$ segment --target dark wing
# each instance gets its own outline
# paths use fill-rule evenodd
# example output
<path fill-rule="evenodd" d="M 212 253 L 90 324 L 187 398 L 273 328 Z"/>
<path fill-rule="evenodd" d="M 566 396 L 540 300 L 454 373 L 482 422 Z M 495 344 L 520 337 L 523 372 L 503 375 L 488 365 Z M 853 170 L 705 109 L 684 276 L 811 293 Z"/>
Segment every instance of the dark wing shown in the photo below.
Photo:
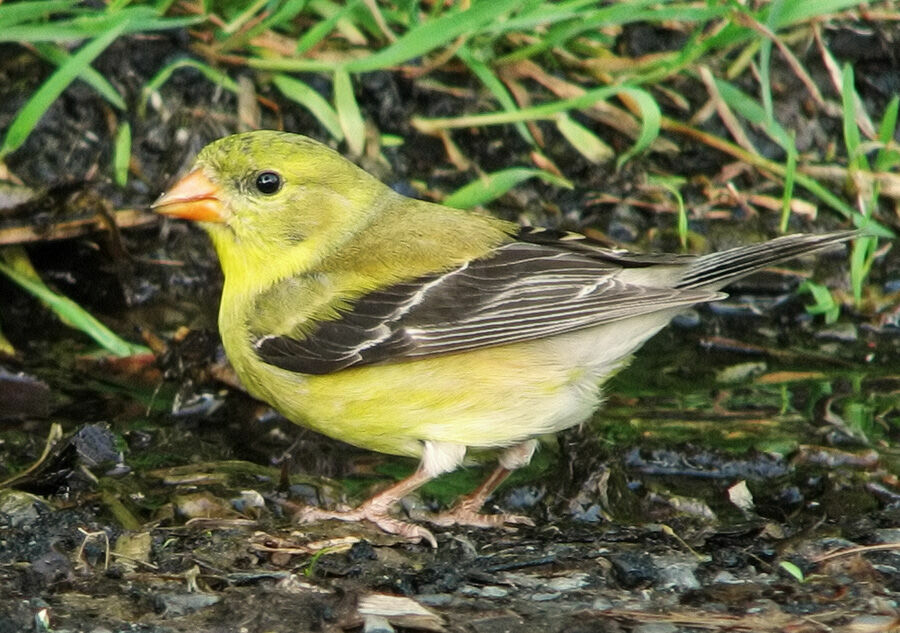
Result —
<path fill-rule="evenodd" d="M 682 289 L 695 288 L 717 289 L 774 263 L 827 249 L 863 235 L 859 230 L 847 230 L 816 234 L 799 234 L 783 236 L 764 242 L 740 246 L 702 256 L 659 253 L 639 253 L 605 248 L 596 241 L 584 235 L 540 228 L 524 227 L 518 236 L 521 241 L 550 246 L 563 246 L 567 250 L 630 269 L 654 267 L 654 274 L 663 284 Z M 660 274 L 660 270 L 667 267 L 675 273 L 674 277 Z"/>
<path fill-rule="evenodd" d="M 493 255 L 449 271 L 390 286 L 358 298 L 336 320 L 324 321 L 307 336 L 259 335 L 253 342 L 262 361 L 293 371 L 312 374 L 324 374 L 355 366 L 419 358 L 546 337 L 652 312 L 712 300 L 722 295 L 706 290 L 647 287 L 623 282 L 617 274 L 630 264 L 621 261 L 616 253 L 606 257 L 594 248 L 591 256 L 564 246 L 520 241 L 498 248 Z M 634 262 L 639 267 L 653 264 Z"/>
<path fill-rule="evenodd" d="M 860 231 L 848 230 L 817 234 L 798 234 L 779 237 L 762 243 L 738 247 L 702 256 L 693 260 L 677 284 L 677 288 L 718 288 L 771 264 L 802 255 L 814 253 L 860 236 Z"/>

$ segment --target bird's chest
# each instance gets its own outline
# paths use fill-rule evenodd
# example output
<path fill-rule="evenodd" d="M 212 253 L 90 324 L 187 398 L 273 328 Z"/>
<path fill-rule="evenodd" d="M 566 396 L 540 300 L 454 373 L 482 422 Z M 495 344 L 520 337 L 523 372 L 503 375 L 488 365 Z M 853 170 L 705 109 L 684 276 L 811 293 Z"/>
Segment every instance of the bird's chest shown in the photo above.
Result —
<path fill-rule="evenodd" d="M 226 356 L 244 386 L 251 395 L 257 398 L 277 405 L 280 390 L 274 384 L 283 381 L 283 377 L 273 375 L 282 373 L 272 366 L 262 361 L 257 353 L 252 329 L 253 315 L 246 302 L 227 301 L 227 295 L 223 300 L 220 309 L 218 323 Z M 300 389 L 303 377 L 298 374 L 292 376 L 295 385 L 291 391 L 296 393 Z"/>

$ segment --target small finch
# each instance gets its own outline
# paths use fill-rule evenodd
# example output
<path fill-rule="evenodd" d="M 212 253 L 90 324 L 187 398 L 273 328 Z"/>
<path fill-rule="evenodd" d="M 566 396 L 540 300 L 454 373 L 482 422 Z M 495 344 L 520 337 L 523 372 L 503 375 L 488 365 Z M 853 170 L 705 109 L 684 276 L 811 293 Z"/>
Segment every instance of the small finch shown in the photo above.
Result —
<path fill-rule="evenodd" d="M 485 500 L 511 471 L 530 462 L 538 437 L 582 423 L 600 406 L 602 382 L 624 364 L 637 349 L 682 310 L 694 304 L 719 300 L 726 284 L 773 263 L 853 239 L 855 231 L 791 236 L 702 256 L 636 254 L 602 248 L 584 236 L 521 227 L 507 221 L 401 196 L 323 144 L 299 135 L 257 130 L 220 139 L 201 151 L 192 170 L 153 204 L 157 213 L 197 221 L 211 237 L 225 276 L 218 323 L 227 355 L 249 393 L 270 404 L 293 422 L 362 448 L 421 459 L 417 471 L 350 511 L 335 511 L 306 507 L 299 519 L 370 520 L 388 532 L 436 544 L 430 530 L 389 515 L 390 506 L 426 482 L 461 465 L 468 449 L 500 449 L 499 466 L 478 489 L 432 520 L 439 525 L 460 524 L 486 527 L 532 522 L 524 516 L 481 513 Z"/>

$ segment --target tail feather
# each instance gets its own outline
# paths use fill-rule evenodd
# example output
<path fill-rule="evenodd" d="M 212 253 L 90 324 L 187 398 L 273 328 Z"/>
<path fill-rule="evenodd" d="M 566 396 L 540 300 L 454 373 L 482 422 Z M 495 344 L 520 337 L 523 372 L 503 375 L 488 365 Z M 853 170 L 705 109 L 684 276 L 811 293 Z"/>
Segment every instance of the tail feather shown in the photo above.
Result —
<path fill-rule="evenodd" d="M 702 288 L 718 289 L 740 278 L 772 264 L 795 257 L 815 252 L 852 239 L 859 236 L 859 231 L 852 230 L 820 234 L 800 234 L 781 237 L 762 243 L 739 247 L 703 256 L 691 264 L 676 286 L 681 289 Z"/>

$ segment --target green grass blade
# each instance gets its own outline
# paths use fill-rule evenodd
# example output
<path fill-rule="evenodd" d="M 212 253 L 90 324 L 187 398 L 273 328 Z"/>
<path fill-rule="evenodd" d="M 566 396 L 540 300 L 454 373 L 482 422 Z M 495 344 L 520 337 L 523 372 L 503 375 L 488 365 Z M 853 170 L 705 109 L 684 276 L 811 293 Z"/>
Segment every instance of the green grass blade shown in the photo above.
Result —
<path fill-rule="evenodd" d="M 62 22 L 58 23 L 19 25 L 0 30 L 0 42 L 53 42 L 57 43 L 69 41 L 77 41 L 92 37 L 95 33 L 93 28 L 89 30 L 82 26 L 74 25 L 70 22 Z"/>
<path fill-rule="evenodd" d="M 337 23 L 360 4 L 360 0 L 353 0 L 345 6 L 328 17 L 318 22 L 303 35 L 298 41 L 295 50 L 295 55 L 301 55 L 316 45 L 335 29 Z"/>
<path fill-rule="evenodd" d="M 898 115 L 898 106 L 900 106 L 900 96 L 894 95 L 887 106 L 878 129 L 878 140 L 885 146 L 893 140 L 897 125 Z"/>
<path fill-rule="evenodd" d="M 797 581 L 803 584 L 806 580 L 802 570 L 795 564 L 787 560 L 783 560 L 779 562 L 779 566 Z"/>
<path fill-rule="evenodd" d="M 783 234 L 787 232 L 791 211 L 791 205 L 793 194 L 796 173 L 798 152 L 797 152 L 793 134 L 791 135 L 791 144 L 789 145 L 784 178 L 784 188 L 782 200 L 782 209 L 780 225 L 780 230 Z"/>
<path fill-rule="evenodd" d="M 345 21 L 350 22 L 360 31 L 366 31 L 372 40 L 383 41 L 387 38 L 386 31 L 390 31 L 390 24 L 394 13 L 387 3 L 370 0 L 357 7 Z M 409 24 L 408 19 L 406 23 L 400 23 L 404 30 L 408 30 Z"/>
<path fill-rule="evenodd" d="M 862 148 L 861 134 L 857 122 L 857 108 L 861 106 L 855 87 L 853 66 L 845 64 L 842 70 L 842 126 L 850 172 L 857 170 L 868 170 L 869 164 Z M 862 237 L 854 242 L 850 260 L 850 279 L 855 302 L 859 304 L 861 300 L 863 287 L 870 270 L 877 241 L 872 237 Z M 860 199 L 859 219 L 865 225 L 877 203 L 877 188 L 870 199 Z"/>
<path fill-rule="evenodd" d="M 840 213 L 847 218 L 852 218 L 857 215 L 856 211 L 844 201 L 833 194 L 826 188 L 813 178 L 797 172 L 795 175 L 795 182 L 808 190 L 821 200 Z"/>
<path fill-rule="evenodd" d="M 7 133 L 0 148 L 0 158 L 19 148 L 25 141 L 40 119 L 51 105 L 74 79 L 83 73 L 90 63 L 112 43 L 127 27 L 129 20 L 128 16 L 123 16 L 115 27 L 83 46 L 53 73 L 32 96 L 16 116 Z"/>
<path fill-rule="evenodd" d="M 485 62 L 476 56 L 466 45 L 459 47 L 457 55 L 495 97 L 505 111 L 518 111 L 518 106 L 501 81 Z M 529 144 L 536 145 L 536 141 L 523 123 L 519 122 L 514 124 L 519 135 Z"/>
<path fill-rule="evenodd" d="M 307 58 L 290 58 L 286 57 L 272 58 L 268 58 L 250 57 L 243 60 L 243 63 L 250 68 L 280 72 L 312 72 L 329 73 L 333 71 L 335 67 L 334 63 L 317 59 Z"/>
<path fill-rule="evenodd" d="M 774 112 L 770 75 L 771 67 L 771 53 L 774 43 L 769 37 L 763 37 L 760 46 L 760 64 L 759 68 L 760 76 L 759 82 L 762 104 L 765 113 L 766 119 L 770 121 L 774 120 Z M 780 0 L 775 0 L 771 3 L 766 26 L 773 34 L 777 29 L 778 22 L 784 2 Z"/>
<path fill-rule="evenodd" d="M 868 170 L 868 162 L 860 150 L 861 140 L 860 132 L 856 122 L 858 99 L 855 88 L 853 67 L 849 64 L 845 64 L 842 70 L 842 115 L 843 133 L 849 165 L 853 169 Z"/>
<path fill-rule="evenodd" d="M 686 179 L 675 176 L 670 176 L 650 175 L 648 178 L 648 184 L 661 187 L 669 192 L 676 201 L 678 211 L 677 214 L 676 229 L 682 250 L 687 249 L 688 225 L 688 220 L 686 207 L 680 188 L 686 184 Z"/>
<path fill-rule="evenodd" d="M 715 84 L 722 98 L 731 108 L 745 119 L 758 127 L 787 152 L 792 145 L 790 136 L 777 120 L 768 116 L 764 108 L 753 98 L 737 88 L 732 83 L 716 78 Z"/>
<path fill-rule="evenodd" d="M 124 33 L 143 32 L 180 28 L 195 24 L 203 19 L 201 16 L 181 18 L 162 18 L 157 16 L 155 10 L 150 7 L 136 6 L 127 8 L 115 13 L 94 13 L 67 20 L 40 24 L 22 24 L 0 30 L 0 42 L 52 42 L 56 43 L 102 37 L 117 26 L 124 20 L 129 21 Z"/>
<path fill-rule="evenodd" d="M 287 0 L 272 14 L 263 22 L 266 28 L 270 28 L 279 26 L 283 23 L 293 19 L 304 10 L 309 0 Z"/>
<path fill-rule="evenodd" d="M 127 13 L 132 17 L 130 25 L 126 28 L 126 33 L 144 33 L 153 31 L 179 29 L 194 25 L 203 22 L 204 18 L 201 16 L 170 18 L 159 17 L 155 15 L 155 11 L 148 7 L 130 7 L 119 14 L 119 15 Z"/>
<path fill-rule="evenodd" d="M 89 65 L 78 77 L 88 84 L 113 106 L 124 111 L 127 107 L 124 100 L 115 88 L 98 72 Z M 70 59 L 70 55 L 60 47 L 45 43 L 35 43 L 35 48 L 42 56 L 59 66 Z"/>
<path fill-rule="evenodd" d="M 70 299 L 51 290 L 38 277 L 25 274 L 12 265 L 0 263 L 0 271 L 15 283 L 47 305 L 65 323 L 83 332 L 105 349 L 116 356 L 127 356 L 150 351 L 143 347 L 127 342 L 119 337 L 98 320 Z M 7 256 L 11 252 L 13 257 L 17 256 L 14 251 L 8 251 Z"/>
<path fill-rule="evenodd" d="M 492 0 L 473 3 L 468 9 L 455 11 L 425 22 L 404 34 L 393 43 L 370 56 L 348 62 L 343 66 L 347 72 L 358 73 L 381 69 L 398 65 L 437 49 L 460 36 L 479 32 L 482 27 L 495 21 L 521 4 L 523 0 Z"/>
<path fill-rule="evenodd" d="M 123 121 L 120 125 L 117 132 L 115 140 L 113 159 L 114 179 L 119 187 L 123 187 L 127 184 L 131 155 L 132 141 L 131 126 L 127 121 Z"/>
<path fill-rule="evenodd" d="M 634 146 L 618 160 L 619 166 L 637 153 L 646 149 L 658 136 L 661 123 L 661 113 L 658 106 L 651 96 L 641 89 L 625 86 L 604 86 L 575 97 L 521 109 L 511 112 L 500 112 L 470 115 L 453 118 L 436 119 L 414 118 L 412 124 L 425 133 L 432 133 L 438 130 L 506 124 L 522 121 L 541 120 L 555 120 L 559 114 L 570 110 L 587 108 L 616 94 L 625 94 L 632 98 L 642 112 L 643 116 L 641 132 Z"/>
<path fill-rule="evenodd" d="M 872 265 L 877 244 L 877 238 L 866 236 L 855 240 L 851 254 L 851 265 L 850 269 L 851 287 L 853 291 L 855 301 L 857 305 L 861 302 L 862 296 L 862 290 L 869 273 Z"/>
<path fill-rule="evenodd" d="M 786 2 L 780 11 L 777 21 L 777 28 L 781 28 L 809 20 L 811 18 L 824 16 L 850 9 L 858 8 L 860 4 L 858 0 L 793 0 L 790 2 Z"/>
<path fill-rule="evenodd" d="M 287 0 L 280 2 L 268 0 L 269 9 L 272 10 L 272 5 L 276 5 L 273 12 L 251 26 L 234 34 L 222 42 L 223 49 L 229 50 L 246 46 L 249 41 L 264 31 L 288 26 L 307 6 L 309 0 Z"/>
<path fill-rule="evenodd" d="M 840 305 L 835 301 L 831 292 L 826 286 L 810 281 L 805 281 L 797 289 L 797 293 L 808 292 L 813 296 L 814 304 L 806 307 L 807 313 L 814 315 L 824 315 L 826 323 L 831 324 L 838 320 L 840 313 Z"/>
<path fill-rule="evenodd" d="M 231 35 L 235 33 L 239 30 L 250 20 L 255 17 L 259 11 L 269 0 L 256 0 L 254 3 L 244 6 L 242 11 L 233 19 L 228 23 L 223 26 L 220 30 L 222 34 Z"/>
<path fill-rule="evenodd" d="M 876 155 L 875 162 L 875 171 L 885 171 L 893 168 L 900 164 L 900 153 L 896 148 L 891 147 L 897 129 L 898 113 L 898 105 L 900 105 L 900 98 L 896 94 L 887 105 L 878 130 L 878 139 L 881 145 Z"/>
<path fill-rule="evenodd" d="M 5 336 L 0 329 L 0 354 L 6 355 L 11 357 L 16 355 L 16 349 L 12 344 Z"/>
<path fill-rule="evenodd" d="M 585 33 L 594 32 L 606 27 L 644 20 L 656 22 L 664 18 L 656 17 L 659 10 L 658 3 L 647 0 L 614 3 L 606 7 L 592 11 L 577 10 L 570 14 L 566 12 L 551 14 L 530 14 L 520 15 L 487 27 L 488 32 L 503 33 L 552 24 L 534 43 L 516 49 L 501 58 L 502 62 L 507 62 L 529 58 L 566 43 Z M 686 22 L 692 19 L 684 12 L 690 9 L 681 9 L 675 19 Z M 553 6 L 546 2 L 545 7 Z"/>
<path fill-rule="evenodd" d="M 18 2 L 0 5 L 0 29 L 6 29 L 15 25 L 45 17 L 52 13 L 61 13 L 80 4 L 78 0 L 49 0 L 43 1 L 39 0 L 28 2 Z"/>
<path fill-rule="evenodd" d="M 355 156 L 360 156 L 365 146 L 365 124 L 354 94 L 350 75 L 346 71 L 338 70 L 334 73 L 334 97 L 335 107 L 340 125 L 351 154 Z"/>
<path fill-rule="evenodd" d="M 414 119 L 415 125 L 425 130 L 454 129 L 461 128 L 508 124 L 520 121 L 545 120 L 555 119 L 558 114 L 575 109 L 587 108 L 598 102 L 603 101 L 616 94 L 627 91 L 636 91 L 636 89 L 619 86 L 606 86 L 594 89 L 576 97 L 551 102 L 518 110 L 514 112 L 497 112 L 469 115 L 459 117 L 434 119 L 418 118 Z"/>
<path fill-rule="evenodd" d="M 327 101 L 317 92 L 304 82 L 282 74 L 273 76 L 273 83 L 287 98 L 301 105 L 311 113 L 336 141 L 341 141 L 345 138 L 337 113 Z"/>
<path fill-rule="evenodd" d="M 175 60 L 158 71 L 156 75 L 147 82 L 142 90 L 142 95 L 138 110 L 140 116 L 144 115 L 147 103 L 151 95 L 157 92 L 161 87 L 172 75 L 176 71 L 182 68 L 192 68 L 199 71 L 209 80 L 227 90 L 237 94 L 239 90 L 238 84 L 226 74 L 203 63 L 193 59 L 181 58 Z"/>
<path fill-rule="evenodd" d="M 348 14 L 344 12 L 345 6 L 332 0 L 310 0 L 309 7 L 310 11 L 316 13 L 325 19 L 329 18 L 336 12 L 341 12 L 342 14 L 335 25 L 335 29 L 349 42 L 359 42 L 367 40 L 358 26 L 369 21 L 368 16 L 354 11 L 358 6 L 355 0 L 350 0 L 350 3 L 354 5 Z M 352 17 L 349 13 L 354 13 Z"/>
<path fill-rule="evenodd" d="M 555 121 L 558 130 L 577 151 L 588 160 L 594 163 L 601 163 L 611 160 L 615 155 L 614 151 L 591 131 L 566 114 L 560 114 Z"/>
<path fill-rule="evenodd" d="M 574 20 L 589 22 L 590 28 L 595 28 L 592 18 L 597 14 L 591 7 L 597 4 L 595 0 L 579 0 L 575 2 L 558 2 L 550 3 L 539 0 L 530 0 L 520 10 L 517 15 L 495 25 L 489 26 L 487 30 L 491 32 L 510 31 L 522 31 L 543 28 L 548 35 L 553 26 Z M 632 11 L 638 11 L 644 2 L 631 2 Z"/>
<path fill-rule="evenodd" d="M 445 198 L 443 202 L 448 206 L 465 209 L 485 204 L 501 196 L 511 189 L 525 180 L 536 177 L 548 183 L 567 188 L 572 188 L 572 184 L 568 181 L 548 172 L 539 169 L 519 167 L 501 170 L 481 177 L 459 189 Z"/>
<path fill-rule="evenodd" d="M 641 131 L 633 146 L 618 158 L 616 165 L 618 169 L 634 156 L 646 150 L 659 135 L 662 114 L 658 105 L 651 95 L 643 90 L 632 88 L 622 88 L 621 93 L 626 95 L 636 102 L 641 112 Z"/>

